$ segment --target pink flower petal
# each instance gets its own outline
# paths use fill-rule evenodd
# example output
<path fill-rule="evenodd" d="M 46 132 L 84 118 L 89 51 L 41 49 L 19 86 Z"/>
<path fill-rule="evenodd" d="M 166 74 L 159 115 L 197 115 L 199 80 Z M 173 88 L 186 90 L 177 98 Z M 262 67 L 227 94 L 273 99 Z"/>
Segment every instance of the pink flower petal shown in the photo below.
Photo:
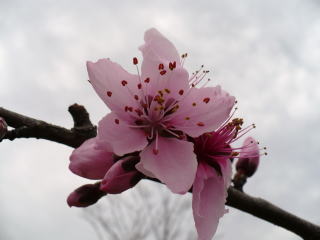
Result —
<path fill-rule="evenodd" d="M 180 140 L 173 138 L 165 138 L 159 137 L 158 142 L 158 153 L 155 155 L 154 150 L 156 147 L 156 142 L 154 141 L 144 150 L 140 153 L 141 161 L 143 168 L 152 173 L 157 178 L 168 186 L 169 189 L 173 192 L 182 194 L 187 192 L 191 187 L 195 177 L 197 165 L 196 157 L 193 151 L 193 144 L 189 142 Z"/>
<path fill-rule="evenodd" d="M 90 179 L 102 179 L 114 162 L 112 155 L 111 148 L 106 148 L 106 145 L 102 146 L 96 138 L 91 138 L 83 143 L 82 145 L 73 151 L 70 157 L 70 161 L 69 168 L 72 172 L 82 177 Z"/>
<path fill-rule="evenodd" d="M 174 45 L 160 33 L 155 29 L 151 29 L 146 31 L 144 39 L 146 43 L 139 48 L 142 52 L 143 56 L 143 60 L 142 64 L 141 69 L 142 80 L 149 78 L 150 83 L 146 84 L 143 81 L 144 88 L 148 88 L 148 94 L 154 95 L 156 91 L 164 89 L 164 86 L 170 77 L 170 73 L 173 71 L 169 69 L 169 63 L 175 62 L 177 69 L 182 69 L 180 62 L 180 57 Z M 159 64 L 163 64 L 163 69 L 159 69 Z M 165 74 L 159 74 L 162 70 L 166 72 Z M 186 78 L 186 82 L 187 83 L 183 82 L 183 86 L 188 83 Z"/>
<path fill-rule="evenodd" d="M 226 211 L 225 208 L 226 194 L 226 190 L 223 178 L 217 174 L 215 170 L 207 165 L 200 163 L 197 172 L 194 184 L 193 185 L 193 197 L 192 201 L 193 211 L 194 218 L 199 240 L 211 240 L 213 236 L 216 231 L 219 221 L 220 217 L 222 217 Z"/>
<path fill-rule="evenodd" d="M 192 88 L 184 99 L 182 99 L 178 110 L 171 118 L 170 123 L 180 130 L 184 132 L 193 137 L 197 137 L 206 132 L 210 132 L 216 130 L 228 117 L 236 99 L 225 92 L 226 91 L 221 90 L 220 86 L 215 87 L 195 88 Z"/>
<path fill-rule="evenodd" d="M 128 123 L 120 118 L 113 112 L 108 114 L 99 122 L 98 127 L 98 137 L 102 140 L 109 142 L 115 154 L 121 156 L 127 153 L 129 153 L 142 150 L 147 146 L 148 142 L 145 135 L 144 131 L 128 126 Z"/>
<path fill-rule="evenodd" d="M 124 113 L 125 106 L 137 108 L 139 104 L 134 98 L 134 94 L 140 97 L 140 92 L 138 89 L 139 80 L 137 75 L 133 75 L 124 70 L 121 66 L 113 62 L 108 59 L 100 59 L 95 63 L 87 62 L 87 68 L 89 76 L 90 81 L 95 90 L 100 97 L 107 105 L 111 110 L 116 112 L 119 115 L 128 115 Z"/>

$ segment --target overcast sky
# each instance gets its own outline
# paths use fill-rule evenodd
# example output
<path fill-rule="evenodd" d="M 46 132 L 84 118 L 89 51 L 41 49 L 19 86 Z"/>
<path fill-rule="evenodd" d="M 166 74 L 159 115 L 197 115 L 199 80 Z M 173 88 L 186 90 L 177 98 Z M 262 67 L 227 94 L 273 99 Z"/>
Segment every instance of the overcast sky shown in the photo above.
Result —
<path fill-rule="evenodd" d="M 188 52 L 187 67 L 190 73 L 203 64 L 211 71 L 210 76 L 214 84 L 219 84 L 238 99 L 239 114 L 248 124 L 253 122 L 258 126 L 252 133 L 268 150 L 269 155 L 262 158 L 259 170 L 244 188 L 249 194 L 262 197 L 298 215 L 316 223 L 320 224 L 319 156 L 320 114 L 320 5 L 319 1 L 292 0 L 270 1 L 249 0 L 240 2 L 228 0 L 184 1 L 100 1 L 96 0 L 60 1 L 41 0 L 37 1 L 0 0 L 0 105 L 11 110 L 67 127 L 72 127 L 72 121 L 67 111 L 68 105 L 76 102 L 86 106 L 94 123 L 107 113 L 107 109 L 88 83 L 85 62 L 107 57 L 121 64 L 130 71 L 134 71 L 131 61 L 134 56 L 142 57 L 136 48 L 143 43 L 143 32 L 151 27 L 155 27 L 171 40 L 181 53 Z M 0 238 L 5 240 L 32 239 L 66 240 L 71 239 L 97 239 L 93 230 L 81 217 L 81 210 L 68 207 L 65 200 L 71 190 L 88 181 L 69 173 L 68 161 L 72 148 L 43 140 L 28 140 L 3 141 L 0 145 Z M 274 239 L 295 240 L 300 238 L 286 231 L 234 209 L 230 209 L 230 213 L 224 217 L 218 231 L 219 239 L 269 240 Z M 157 184 L 153 191 L 157 194 Z M 190 227 L 193 220 L 190 216 Z"/>

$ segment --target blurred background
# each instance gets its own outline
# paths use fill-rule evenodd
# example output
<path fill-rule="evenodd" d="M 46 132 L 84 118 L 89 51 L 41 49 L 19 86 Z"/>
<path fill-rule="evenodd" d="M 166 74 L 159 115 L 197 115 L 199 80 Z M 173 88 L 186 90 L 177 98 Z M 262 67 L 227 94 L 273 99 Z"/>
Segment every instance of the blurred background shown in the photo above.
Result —
<path fill-rule="evenodd" d="M 67 127 L 72 127 L 72 120 L 67 111 L 67 107 L 75 102 L 85 105 L 95 124 L 109 111 L 90 86 L 85 65 L 86 60 L 95 61 L 100 58 L 108 57 L 122 65 L 131 72 L 136 71 L 131 63 L 133 57 L 142 57 L 137 48 L 142 44 L 144 31 L 151 27 L 155 27 L 171 40 L 182 54 L 187 52 L 189 56 L 185 65 L 191 73 L 203 64 L 210 70 L 211 85 L 219 84 L 238 99 L 238 116 L 243 118 L 247 124 L 255 123 L 258 127 L 250 133 L 268 148 L 268 156 L 262 158 L 259 170 L 248 182 L 245 187 L 246 193 L 264 198 L 297 215 L 319 224 L 320 182 L 319 140 L 320 130 L 320 67 L 320 2 L 299 0 L 267 1 L 220 1 L 216 0 L 192 1 L 120 1 L 94 0 L 90 1 L 10 0 L 0 0 L 0 105 L 13 111 Z M 195 235 L 189 195 L 182 196 L 174 195 L 159 184 L 141 182 L 139 187 L 124 194 L 104 198 L 96 205 L 85 210 L 67 207 L 66 201 L 67 195 L 77 187 L 89 181 L 74 175 L 68 170 L 68 159 L 72 148 L 43 140 L 20 139 L 13 142 L 5 141 L 0 143 L 0 240 L 30 239 L 67 240 L 104 239 L 195 239 Z M 222 220 L 214 239 L 230 239 L 267 240 L 276 239 L 293 240 L 300 239 L 293 234 L 231 207 Z M 166 231 L 176 235 L 171 238 Z"/>

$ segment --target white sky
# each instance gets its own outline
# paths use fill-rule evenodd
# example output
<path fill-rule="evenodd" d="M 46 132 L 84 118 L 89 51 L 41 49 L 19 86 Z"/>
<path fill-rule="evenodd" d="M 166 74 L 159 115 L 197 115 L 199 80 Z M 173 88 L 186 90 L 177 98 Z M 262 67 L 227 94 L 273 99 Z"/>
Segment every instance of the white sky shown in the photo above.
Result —
<path fill-rule="evenodd" d="M 260 196 L 300 216 L 319 224 L 319 211 L 320 193 L 318 184 L 320 180 L 319 144 L 320 98 L 320 5 L 319 1 L 288 0 L 280 1 L 263 1 L 251 0 L 243 2 L 210 0 L 200 1 L 146 1 L 48 1 L 18 1 L 0 0 L 0 105 L 11 110 L 67 127 L 73 125 L 66 107 L 75 102 L 86 106 L 94 123 L 107 113 L 107 109 L 88 84 L 85 61 L 108 57 L 124 66 L 130 71 L 134 71 L 131 61 L 134 56 L 142 57 L 136 48 L 143 43 L 143 33 L 147 28 L 156 27 L 173 42 L 181 53 L 188 52 L 189 56 L 186 65 L 191 72 L 203 64 L 211 71 L 210 77 L 237 98 L 239 103 L 239 114 L 249 123 L 254 122 L 258 127 L 252 134 L 264 145 L 268 147 L 269 157 L 262 158 L 259 171 L 246 185 L 245 190 L 252 195 Z M 71 148 L 42 140 L 18 140 L 13 142 L 5 141 L 0 144 L 1 159 L 0 166 L 0 238 L 13 240 L 20 239 L 95 239 L 96 235 L 89 225 L 80 218 L 80 209 L 68 209 L 65 199 L 72 190 L 86 181 L 70 173 L 67 167 Z M 299 238 L 286 231 L 234 209 L 230 209 L 230 213 L 224 217 L 219 229 L 219 239 L 230 239 L 267 240 L 276 239 L 293 240 Z"/>

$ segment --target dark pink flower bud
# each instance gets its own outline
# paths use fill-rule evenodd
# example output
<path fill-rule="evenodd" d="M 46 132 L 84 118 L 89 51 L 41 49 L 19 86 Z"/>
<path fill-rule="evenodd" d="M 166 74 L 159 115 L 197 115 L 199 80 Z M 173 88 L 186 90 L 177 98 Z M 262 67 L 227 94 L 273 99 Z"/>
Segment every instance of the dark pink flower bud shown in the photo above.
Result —
<path fill-rule="evenodd" d="M 106 193 L 100 190 L 100 182 L 93 184 L 87 184 L 80 187 L 75 190 L 68 196 L 67 201 L 68 204 L 71 208 L 72 206 L 79 207 L 87 207 L 95 203 L 102 197 L 107 194 Z"/>
<path fill-rule="evenodd" d="M 247 177 L 251 177 L 256 171 L 258 167 L 259 163 L 260 156 L 259 149 L 257 142 L 251 137 L 247 137 L 249 138 L 246 138 L 243 144 L 242 149 L 240 152 L 239 159 L 236 164 L 236 168 L 237 172 L 243 174 Z"/>
<path fill-rule="evenodd" d="M 0 140 L 6 135 L 8 126 L 6 122 L 3 118 L 0 117 Z"/>
<path fill-rule="evenodd" d="M 132 157 L 132 156 L 117 161 L 109 170 L 106 174 L 104 178 L 101 183 L 101 190 L 105 191 L 106 193 L 117 194 L 122 192 L 134 186 L 141 180 L 143 176 L 140 172 L 136 170 L 135 166 L 139 161 L 139 157 Z"/>

